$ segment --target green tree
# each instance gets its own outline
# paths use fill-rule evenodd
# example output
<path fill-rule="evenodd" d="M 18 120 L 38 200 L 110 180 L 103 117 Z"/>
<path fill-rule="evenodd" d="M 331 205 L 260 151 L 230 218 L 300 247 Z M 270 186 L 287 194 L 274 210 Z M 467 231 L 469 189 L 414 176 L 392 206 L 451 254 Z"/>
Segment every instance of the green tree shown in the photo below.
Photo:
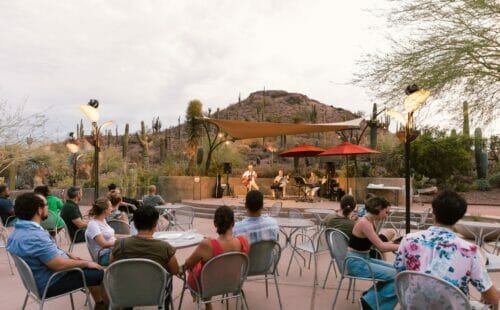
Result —
<path fill-rule="evenodd" d="M 188 166 L 188 174 L 193 175 L 194 171 L 194 167 L 196 151 L 202 135 L 201 132 L 201 128 L 202 122 L 201 118 L 203 117 L 202 110 L 202 103 L 198 100 L 191 100 L 188 105 L 186 112 L 186 122 L 187 146 L 189 163 Z"/>
<path fill-rule="evenodd" d="M 360 61 L 360 68 L 354 80 L 355 83 L 371 88 L 377 96 L 386 103 L 393 105 L 400 102 L 400 94 L 405 85 L 416 83 L 423 88 L 431 90 L 436 103 L 440 102 L 439 110 L 458 111 L 462 109 L 462 101 L 456 98 L 468 100 L 471 115 L 476 120 L 491 122 L 500 117 L 498 106 L 500 99 L 500 40 L 500 3 L 495 0 L 391 0 L 393 4 L 388 15 L 388 30 L 400 37 L 392 36 L 392 51 L 365 55 Z M 409 33 L 403 39 L 401 33 Z"/>

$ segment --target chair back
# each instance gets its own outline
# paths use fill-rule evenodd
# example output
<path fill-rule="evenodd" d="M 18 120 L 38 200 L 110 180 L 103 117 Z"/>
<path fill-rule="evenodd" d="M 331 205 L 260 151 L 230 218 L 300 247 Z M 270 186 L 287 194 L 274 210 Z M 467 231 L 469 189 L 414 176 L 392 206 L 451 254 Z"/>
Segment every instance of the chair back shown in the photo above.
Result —
<path fill-rule="evenodd" d="M 344 263 L 345 258 L 347 253 L 349 238 L 346 234 L 341 231 L 337 229 L 331 228 L 325 229 L 325 235 L 328 247 L 331 257 L 335 259 L 338 268 L 341 273 L 343 273 Z"/>
<path fill-rule="evenodd" d="M 304 218 L 302 212 L 298 209 L 289 209 L 288 214 L 288 216 L 289 218 L 302 219 Z"/>
<path fill-rule="evenodd" d="M 422 225 L 425 225 L 427 221 L 428 217 L 431 213 L 431 208 L 427 208 L 424 213 L 423 212 L 420 218 L 420 223 L 418 224 Z"/>
<path fill-rule="evenodd" d="M 130 233 L 130 225 L 126 222 L 119 220 L 111 220 L 106 223 L 110 226 L 110 227 L 114 229 L 115 233 L 116 234 L 120 234 L 129 235 Z"/>
<path fill-rule="evenodd" d="M 110 306 L 114 308 L 119 307 L 149 306 L 154 306 L 163 307 L 165 301 L 167 282 L 171 277 L 160 264 L 148 259 L 143 259 L 137 258 L 135 259 L 125 259 L 114 262 L 105 270 L 103 281 L 106 291 L 110 299 Z"/>
<path fill-rule="evenodd" d="M 249 265 L 248 276 L 252 276 L 270 274 L 274 273 L 276 267 L 279 262 L 281 254 L 281 249 L 280 244 L 273 240 L 269 240 L 267 241 L 261 241 L 251 244 L 248 257 L 249 257 Z"/>
<path fill-rule="evenodd" d="M 176 210 L 175 211 L 175 218 L 178 223 L 178 224 L 191 225 L 192 225 L 194 216 L 194 211 L 193 207 L 189 206 L 182 206 L 182 207 Z"/>
<path fill-rule="evenodd" d="M 57 231 L 57 226 L 58 218 L 55 213 L 51 210 L 48 210 L 48 217 L 43 221 L 40 224 L 45 230 L 50 231 Z"/>
<path fill-rule="evenodd" d="M 27 291 L 32 293 L 37 299 L 40 299 L 40 297 L 35 279 L 31 269 L 27 263 L 21 258 L 14 254 L 10 253 L 10 254 L 13 259 L 23 284 Z"/>
<path fill-rule="evenodd" d="M 6 220 L 4 226 L 7 227 L 13 227 L 17 221 L 18 218 L 16 216 L 12 215 L 13 216 L 9 216 Z"/>
<path fill-rule="evenodd" d="M 84 233 L 84 234 L 86 246 L 91 257 L 92 261 L 97 262 L 98 262 L 98 253 L 94 253 L 91 247 L 90 246 L 89 239 L 87 235 L 87 232 Z"/>
<path fill-rule="evenodd" d="M 240 291 L 243 284 L 247 277 L 249 262 L 248 256 L 246 254 L 239 252 L 228 252 L 212 258 L 204 265 L 201 271 L 200 282 L 200 293 L 202 299 L 229 293 L 234 293 Z"/>
<path fill-rule="evenodd" d="M 465 309 L 471 309 L 470 303 L 466 295 L 458 288 L 449 282 L 437 277 L 424 273 L 412 271 L 404 271 L 396 275 L 395 283 L 396 293 L 402 309 L 422 310 L 435 309 L 448 309 L 452 310 Z"/>
<path fill-rule="evenodd" d="M 271 206 L 269 214 L 272 217 L 278 217 L 280 213 L 282 206 L 282 202 L 276 202 Z"/>

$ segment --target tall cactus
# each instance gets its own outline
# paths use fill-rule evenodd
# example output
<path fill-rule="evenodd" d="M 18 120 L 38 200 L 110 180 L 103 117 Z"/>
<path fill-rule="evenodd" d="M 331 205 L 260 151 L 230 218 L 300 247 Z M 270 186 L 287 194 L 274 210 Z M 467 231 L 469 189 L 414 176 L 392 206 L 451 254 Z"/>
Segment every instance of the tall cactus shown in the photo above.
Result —
<path fill-rule="evenodd" d="M 470 135 L 469 122 L 469 114 L 468 103 L 469 102 L 465 101 L 463 103 L 463 135 L 467 137 L 471 136 Z"/>
<path fill-rule="evenodd" d="M 377 105 L 375 102 L 373 105 L 372 116 L 369 122 L 368 121 L 368 125 L 370 129 L 370 148 L 375 149 L 376 149 L 377 145 L 377 131 L 378 127 L 377 114 Z"/>
<path fill-rule="evenodd" d="M 165 162 L 167 156 L 169 141 L 168 131 L 166 129 L 165 132 L 165 136 L 160 141 L 160 162 Z"/>
<path fill-rule="evenodd" d="M 147 134 L 145 126 L 144 121 L 141 121 L 141 130 L 140 134 L 136 132 L 136 136 L 141 146 L 142 150 L 143 165 L 145 169 L 149 169 L 149 138 Z"/>
<path fill-rule="evenodd" d="M 488 162 L 487 157 L 487 153 L 483 151 L 484 145 L 484 141 L 482 137 L 482 132 L 480 128 L 476 128 L 475 130 L 474 137 L 474 146 L 476 166 L 477 174 L 477 178 L 480 179 L 486 179 L 487 175 Z"/>
<path fill-rule="evenodd" d="M 78 138 L 81 139 L 84 137 L 84 132 L 83 121 L 81 118 L 78 132 Z"/>
<path fill-rule="evenodd" d="M 129 126 L 128 122 L 125 126 L 125 132 L 122 138 L 122 158 L 124 158 L 124 160 L 127 156 L 129 139 Z"/>

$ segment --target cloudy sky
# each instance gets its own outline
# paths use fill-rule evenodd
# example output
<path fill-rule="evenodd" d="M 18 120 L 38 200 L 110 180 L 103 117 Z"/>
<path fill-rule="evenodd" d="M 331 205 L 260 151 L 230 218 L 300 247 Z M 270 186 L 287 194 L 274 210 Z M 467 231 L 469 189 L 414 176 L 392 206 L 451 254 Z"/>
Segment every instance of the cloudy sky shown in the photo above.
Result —
<path fill-rule="evenodd" d="M 0 0 L 0 99 L 16 106 L 26 101 L 25 112 L 45 111 L 50 118 L 48 129 L 56 139 L 75 129 L 76 124 L 83 116 L 77 107 L 92 98 L 100 100 L 101 120 L 114 120 L 121 132 L 127 121 L 135 131 L 143 119 L 150 125 L 152 117 L 159 116 L 165 127 L 176 125 L 179 115 L 183 120 L 188 101 L 196 98 L 202 100 L 204 109 L 222 107 L 237 101 L 239 92 L 244 99 L 252 92 L 265 88 L 299 92 L 325 103 L 355 111 L 370 111 L 373 100 L 364 89 L 347 85 L 355 69 L 355 63 L 363 53 L 385 49 L 383 19 L 377 18 L 366 10 L 380 8 L 384 1 L 359 0 L 350 2 L 325 0 L 315 1 L 282 0 L 224 1 L 212 0 L 184 1 L 46 1 Z"/>

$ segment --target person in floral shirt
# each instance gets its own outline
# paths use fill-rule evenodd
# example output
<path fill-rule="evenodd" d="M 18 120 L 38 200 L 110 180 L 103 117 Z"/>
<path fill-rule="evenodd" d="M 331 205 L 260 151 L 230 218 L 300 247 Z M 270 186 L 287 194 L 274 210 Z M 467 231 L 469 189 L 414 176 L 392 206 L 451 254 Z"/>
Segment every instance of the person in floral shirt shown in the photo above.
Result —
<path fill-rule="evenodd" d="M 426 230 L 408 234 L 402 241 L 395 257 L 394 267 L 399 271 L 409 270 L 418 271 L 444 279 L 459 288 L 464 294 L 469 295 L 468 284 L 470 283 L 480 292 L 485 303 L 492 305 L 498 305 L 498 294 L 486 270 L 478 247 L 458 237 L 452 229 L 455 224 L 466 214 L 467 204 L 464 198 L 452 191 L 443 191 L 432 201 L 432 207 L 434 218 L 434 225 Z"/>

